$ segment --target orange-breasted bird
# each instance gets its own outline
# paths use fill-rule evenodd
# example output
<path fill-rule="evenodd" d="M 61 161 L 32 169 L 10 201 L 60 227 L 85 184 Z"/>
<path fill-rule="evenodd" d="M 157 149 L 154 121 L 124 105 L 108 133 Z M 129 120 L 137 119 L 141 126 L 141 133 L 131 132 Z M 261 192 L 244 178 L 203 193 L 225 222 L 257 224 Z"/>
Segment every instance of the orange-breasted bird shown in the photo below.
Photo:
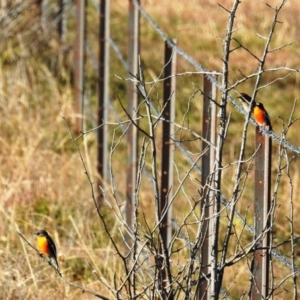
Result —
<path fill-rule="evenodd" d="M 57 260 L 57 254 L 56 247 L 52 239 L 47 232 L 48 231 L 42 230 L 40 230 L 33 233 L 37 236 L 37 244 L 39 251 L 43 254 L 45 254 L 49 256 L 50 262 L 57 270 L 59 273 L 59 268 Z"/>
<path fill-rule="evenodd" d="M 255 119 L 260 126 L 269 126 L 271 130 L 271 123 L 270 118 L 262 103 L 258 102 L 257 101 L 252 109 L 252 112 Z"/>
<path fill-rule="evenodd" d="M 256 122 L 261 126 L 270 126 L 270 130 L 271 129 L 271 125 L 270 118 L 262 103 L 258 102 L 255 102 L 253 99 L 251 106 L 251 111 Z M 238 98 L 241 99 L 243 106 L 246 111 L 248 111 L 250 103 L 252 98 L 247 94 L 242 92 Z"/>

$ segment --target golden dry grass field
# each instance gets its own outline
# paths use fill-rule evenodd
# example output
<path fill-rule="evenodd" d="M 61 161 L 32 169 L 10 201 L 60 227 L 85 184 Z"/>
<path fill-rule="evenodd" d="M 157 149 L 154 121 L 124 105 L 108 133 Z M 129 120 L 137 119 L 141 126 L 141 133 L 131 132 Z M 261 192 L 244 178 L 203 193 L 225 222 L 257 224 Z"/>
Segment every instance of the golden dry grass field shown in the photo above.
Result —
<path fill-rule="evenodd" d="M 35 246 L 34 231 L 43 228 L 49 232 L 55 241 L 58 249 L 58 259 L 64 278 L 113 299 L 107 288 L 97 280 L 87 262 L 91 263 L 96 272 L 108 282 L 113 283 L 114 275 L 123 272 L 122 266 L 97 214 L 91 194 L 91 188 L 78 152 L 72 141 L 65 118 L 72 130 L 75 118 L 73 105 L 72 70 L 72 46 L 74 39 L 74 17 L 69 10 L 68 36 L 67 45 L 61 45 L 50 16 L 46 26 L 42 30 L 35 6 L 14 15 L 1 10 L 0 61 L 0 268 L 0 299 L 93 299 L 94 297 L 64 283 L 48 265 L 17 235 L 18 230 Z M 143 7 L 170 38 L 176 38 L 179 46 L 208 70 L 222 72 L 223 44 L 227 28 L 228 14 L 221 6 L 231 9 L 234 0 L 183 1 L 141 0 Z M 299 73 L 283 70 L 263 73 L 261 85 L 267 86 L 259 90 L 257 97 L 266 107 L 272 120 L 274 132 L 280 136 L 282 128 L 282 118 L 286 125 L 295 101 L 299 96 Z M 265 41 L 262 37 L 268 35 L 274 12 L 265 2 L 273 6 L 279 5 L 281 1 L 244 0 L 239 5 L 234 24 L 234 38 L 256 55 L 261 57 Z M 269 54 L 266 61 L 266 68 L 286 67 L 299 69 L 300 57 L 299 25 L 300 6 L 297 0 L 288 0 L 279 15 L 279 21 L 269 48 L 274 49 L 292 42 L 289 46 Z M 293 189 L 292 194 L 288 177 L 284 169 L 276 198 L 276 221 L 273 229 L 277 242 L 290 239 L 290 226 L 291 196 L 293 201 L 295 217 L 300 213 L 299 196 L 299 157 L 288 151 L 290 159 L 295 156 L 290 168 Z M 177 122 L 189 127 L 199 133 L 201 128 L 202 99 L 198 91 L 198 86 L 202 86 L 202 76 L 188 74 L 177 77 Z M 141 57 L 147 81 L 155 80 L 163 68 L 163 41 L 145 19 L 141 16 Z M 112 199 L 112 190 L 116 191 L 118 204 L 124 204 L 126 176 L 126 140 L 124 136 L 117 145 L 122 131 L 120 125 L 109 125 L 110 145 L 116 145 L 112 158 L 112 172 L 115 186 L 108 185 L 107 198 Z M 111 34 L 126 60 L 128 23 L 127 16 L 127 1 L 111 0 Z M 231 119 L 224 149 L 224 166 L 238 159 L 244 116 L 228 103 L 228 109 Z M 126 116 L 119 104 L 117 98 L 126 104 L 126 81 L 119 79 L 129 77 L 113 50 L 111 56 L 111 101 L 121 120 L 125 120 Z M 192 201 L 199 198 L 199 174 L 191 172 L 174 202 L 174 218 L 180 222 L 187 216 Z M 97 115 L 97 76 L 91 59 L 87 54 L 85 87 L 89 104 L 84 117 L 86 131 L 92 128 Z M 249 75 L 257 70 L 258 62 L 248 52 L 241 48 L 232 52 L 229 61 L 229 84 L 233 83 L 244 75 Z M 222 284 L 234 300 L 242 298 L 249 285 L 249 270 L 242 264 L 229 269 Z M 96 165 L 97 152 L 96 143 L 96 133 L 92 132 L 76 140 L 93 183 L 97 182 Z M 141 216 L 146 212 L 149 224 L 155 221 L 153 194 L 148 181 L 144 177 L 139 196 Z M 94 7 L 90 2 L 87 11 L 87 38 L 93 51 L 97 55 L 98 16 Z M 252 163 L 243 195 L 237 206 L 242 215 L 253 210 L 253 167 Z M 101 210 L 109 230 L 116 241 L 122 243 L 119 231 L 122 227 L 107 204 Z M 190 167 L 186 159 L 176 150 L 175 155 L 177 169 L 175 173 L 174 189 Z M 235 166 L 231 165 L 224 170 L 222 193 L 229 198 L 232 192 L 235 170 Z M 288 141 L 295 146 L 300 145 L 299 125 L 297 121 L 291 127 L 287 136 Z M 162 106 L 162 84 L 157 82 L 151 95 L 158 108 Z M 273 299 L 290 299 L 291 282 L 287 281 Z M 248 159 L 253 152 L 254 125 L 249 125 L 246 154 Z M 184 143 L 195 159 L 202 148 L 200 140 Z M 194 72 L 194 67 L 179 56 L 177 73 Z M 278 145 L 273 143 L 272 192 L 277 171 Z M 256 79 L 249 79 L 235 89 L 240 92 L 252 93 Z M 274 261 L 274 274 L 280 278 L 292 272 Z M 291 253 L 290 244 L 280 248 L 280 252 L 290 258 Z M 294 218 L 295 235 L 299 235 L 300 221 Z M 293 119 L 300 118 L 300 109 L 297 102 Z M 116 116 L 111 112 L 109 121 L 116 122 Z M 190 139 L 190 135 L 183 131 L 181 138 Z M 237 220 L 236 230 L 241 231 L 242 227 Z M 50 11 L 58 9 L 53 2 Z M 237 97 L 236 91 L 230 91 L 231 96 Z M 195 229 L 191 225 L 190 234 L 195 234 Z M 245 233 L 249 243 L 253 237 Z M 180 263 L 184 258 L 179 256 L 175 259 Z M 231 48 L 237 47 L 237 42 L 233 41 Z M 247 220 L 251 225 L 253 221 L 250 215 Z M 151 165 L 147 159 L 146 166 L 149 170 Z M 296 265 L 300 268 L 300 260 L 296 259 Z M 221 227 L 223 231 L 226 225 L 225 221 Z"/>

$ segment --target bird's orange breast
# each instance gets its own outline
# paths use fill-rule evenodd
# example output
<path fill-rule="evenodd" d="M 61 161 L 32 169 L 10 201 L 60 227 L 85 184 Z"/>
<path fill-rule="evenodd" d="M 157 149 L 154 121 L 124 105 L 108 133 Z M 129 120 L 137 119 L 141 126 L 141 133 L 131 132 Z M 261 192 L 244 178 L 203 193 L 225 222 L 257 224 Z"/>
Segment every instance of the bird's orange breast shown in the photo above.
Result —
<path fill-rule="evenodd" d="M 258 107 L 254 107 L 253 116 L 254 114 L 255 119 L 259 124 L 259 125 L 263 126 L 266 125 L 266 116 L 264 110 Z"/>
<path fill-rule="evenodd" d="M 50 254 L 50 250 L 48 242 L 46 237 L 38 237 L 37 240 L 37 244 L 39 249 L 41 253 L 49 255 Z"/>

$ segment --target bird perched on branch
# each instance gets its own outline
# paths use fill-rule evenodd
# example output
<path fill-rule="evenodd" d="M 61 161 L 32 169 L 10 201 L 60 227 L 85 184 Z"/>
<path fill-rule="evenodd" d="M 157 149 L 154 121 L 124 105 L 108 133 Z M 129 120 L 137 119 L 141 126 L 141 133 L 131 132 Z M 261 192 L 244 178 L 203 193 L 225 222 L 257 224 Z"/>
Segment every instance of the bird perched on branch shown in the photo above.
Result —
<path fill-rule="evenodd" d="M 261 126 L 269 126 L 271 131 L 271 123 L 270 118 L 262 103 L 253 101 L 251 102 L 251 98 L 252 99 L 249 95 L 245 93 L 241 93 L 239 97 L 237 98 L 241 99 L 243 106 L 246 111 L 248 111 L 250 103 L 252 104 L 251 105 L 251 111 L 253 115 L 253 116 L 257 123 Z"/>
<path fill-rule="evenodd" d="M 37 236 L 37 245 L 39 250 L 42 254 L 46 254 L 49 258 L 51 265 L 55 267 L 60 274 L 58 263 L 57 260 L 57 256 L 56 247 L 52 239 L 47 232 L 48 231 L 42 230 L 40 230 L 33 233 Z"/>

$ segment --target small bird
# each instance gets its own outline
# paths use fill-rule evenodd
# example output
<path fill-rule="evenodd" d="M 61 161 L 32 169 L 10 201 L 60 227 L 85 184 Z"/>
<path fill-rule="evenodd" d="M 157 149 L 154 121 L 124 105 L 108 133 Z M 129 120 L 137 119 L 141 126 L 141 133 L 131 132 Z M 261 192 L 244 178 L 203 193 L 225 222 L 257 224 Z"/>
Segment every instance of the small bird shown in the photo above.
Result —
<path fill-rule="evenodd" d="M 262 103 L 258 102 L 257 101 L 252 109 L 252 112 L 255 119 L 260 126 L 269 126 L 271 130 L 271 123 L 270 118 Z"/>
<path fill-rule="evenodd" d="M 251 111 L 257 123 L 261 126 L 269 126 L 271 131 L 271 123 L 270 118 L 262 103 L 258 102 L 255 102 L 253 99 L 251 106 Z M 237 98 L 241 99 L 243 107 L 247 112 L 252 99 L 248 94 L 244 93 L 240 93 L 240 96 Z"/>
<path fill-rule="evenodd" d="M 51 265 L 55 267 L 59 273 L 59 268 L 57 260 L 57 254 L 56 247 L 52 239 L 47 232 L 48 231 L 42 230 L 40 230 L 33 233 L 37 236 L 37 245 L 39 250 L 42 254 L 46 254 L 49 257 Z"/>
<path fill-rule="evenodd" d="M 242 104 L 244 109 L 246 110 L 244 111 L 248 111 L 249 110 L 249 106 L 251 102 L 252 97 L 245 93 L 241 93 L 239 97 L 236 98 L 241 99 Z M 252 110 L 255 105 L 255 101 L 253 99 L 252 104 Z"/>

